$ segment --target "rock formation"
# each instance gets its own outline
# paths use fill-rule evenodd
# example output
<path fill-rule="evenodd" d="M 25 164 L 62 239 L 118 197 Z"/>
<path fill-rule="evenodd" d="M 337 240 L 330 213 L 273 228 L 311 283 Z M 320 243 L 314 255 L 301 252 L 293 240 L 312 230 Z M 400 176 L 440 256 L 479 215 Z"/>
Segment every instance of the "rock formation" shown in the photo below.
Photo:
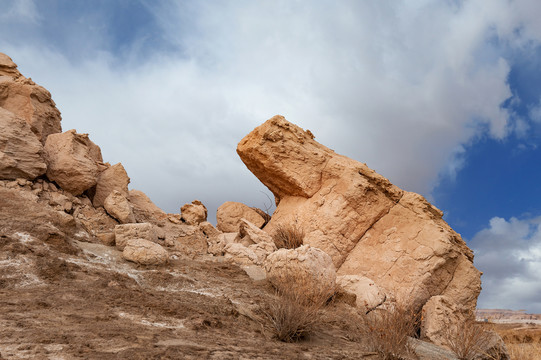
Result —
<path fill-rule="evenodd" d="M 361 163 L 340 155 L 316 142 L 312 134 L 289 122 L 280 116 L 275 116 L 248 134 L 238 145 L 237 152 L 246 165 L 275 195 L 277 206 L 271 220 L 263 229 L 271 234 L 277 227 L 295 222 L 305 233 L 304 244 L 321 249 L 331 256 L 339 276 L 362 276 L 372 281 L 393 300 L 412 304 L 419 310 L 434 296 L 445 295 L 463 317 L 472 316 L 480 290 L 480 273 L 473 265 L 473 253 L 457 233 L 452 230 L 442 218 L 442 212 L 430 204 L 420 195 L 402 190 L 392 184 L 385 178 Z"/>
<path fill-rule="evenodd" d="M 251 208 L 244 204 L 237 202 L 226 202 L 219 207 L 216 215 L 217 223 L 217 227 L 220 231 L 227 232 L 237 232 L 238 230 L 241 219 L 245 219 L 260 228 L 266 223 L 265 218 L 252 208 Z"/>

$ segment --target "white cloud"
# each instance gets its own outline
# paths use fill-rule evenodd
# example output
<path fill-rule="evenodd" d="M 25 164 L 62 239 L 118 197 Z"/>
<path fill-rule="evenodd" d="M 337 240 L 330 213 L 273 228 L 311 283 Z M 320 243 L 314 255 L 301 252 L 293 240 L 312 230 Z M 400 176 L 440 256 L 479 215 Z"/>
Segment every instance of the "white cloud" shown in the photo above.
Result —
<path fill-rule="evenodd" d="M 494 216 L 490 221 L 488 228 L 484 229 L 475 235 L 470 244 L 474 250 L 475 256 L 475 264 L 478 269 L 484 272 L 482 279 L 483 289 L 479 298 L 478 307 L 483 308 L 492 308 L 525 309 L 530 312 L 541 313 L 541 281 L 539 275 L 541 271 L 541 217 L 525 219 L 512 218 L 508 220 Z"/>
<path fill-rule="evenodd" d="M 267 199 L 260 191 L 264 188 L 244 167 L 234 151 L 239 140 L 256 126 L 277 113 L 285 115 L 289 120 L 313 131 L 319 141 L 339 152 L 366 163 L 398 185 L 428 196 L 441 171 L 457 172 L 463 163 L 463 152 L 456 150 L 484 131 L 493 138 L 504 138 L 510 130 L 510 114 L 499 106 L 511 96 L 507 81 L 510 65 L 503 57 L 504 49 L 492 38 L 497 35 L 506 43 L 505 48 L 523 48 L 528 40 L 537 40 L 537 23 L 531 15 L 535 2 L 495 0 L 480 5 L 476 2 L 329 2 L 253 1 L 198 3 L 146 2 L 160 23 L 163 37 L 178 47 L 176 52 L 159 52 L 140 58 L 141 52 L 133 51 L 121 66 L 114 54 L 101 51 L 99 38 L 86 39 L 90 36 L 103 36 L 103 31 L 82 34 L 81 48 L 88 54 L 88 43 L 97 48 L 92 55 L 74 62 L 68 55 L 77 51 L 55 52 L 44 43 L 38 47 L 13 38 L 0 40 L 1 49 L 14 58 L 24 73 L 49 89 L 63 114 L 63 128 L 88 132 L 110 162 L 122 161 L 131 176 L 133 187 L 142 189 L 167 211 L 176 211 L 185 202 L 198 198 L 206 203 L 212 213 L 221 202 L 228 200 L 242 201 L 260 207 Z M 71 46 L 78 46 L 76 41 L 66 41 Z M 74 40 L 78 35 L 77 29 L 72 29 Z"/>
<path fill-rule="evenodd" d="M 2 10 L 0 13 L 0 21 L 7 22 L 17 21 L 35 23 L 39 20 L 39 16 L 34 2 L 33 0 L 18 0 L 14 1 L 10 0 L 0 0 L 0 7 Z"/>

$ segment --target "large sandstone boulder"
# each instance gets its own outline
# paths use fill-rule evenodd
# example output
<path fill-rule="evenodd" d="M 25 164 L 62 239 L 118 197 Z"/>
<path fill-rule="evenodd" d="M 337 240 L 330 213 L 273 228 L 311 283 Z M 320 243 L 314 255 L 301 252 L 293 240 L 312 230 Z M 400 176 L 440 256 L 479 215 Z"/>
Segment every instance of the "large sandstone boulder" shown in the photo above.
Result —
<path fill-rule="evenodd" d="M 46 164 L 42 157 L 43 147 L 36 136 L 32 132 L 26 121 L 12 113 L 0 107 L 0 179 L 8 179 L 13 180 L 19 178 L 29 179 L 31 180 L 45 173 L 46 169 Z"/>
<path fill-rule="evenodd" d="M 130 190 L 128 199 L 132 207 L 133 212 L 137 222 L 148 222 L 157 225 L 163 225 L 165 222 L 168 216 L 164 211 L 154 204 L 146 194 L 141 191 L 137 190 Z"/>
<path fill-rule="evenodd" d="M 47 176 L 50 180 L 54 181 L 63 189 L 75 195 L 80 195 L 85 191 L 96 185 L 98 176 L 100 171 L 100 165 L 103 161 L 100 148 L 89 139 L 87 134 L 79 134 L 74 130 L 70 130 L 60 134 L 53 134 L 48 137 L 45 143 L 45 157 L 47 164 Z"/>
<path fill-rule="evenodd" d="M 186 204 L 181 207 L 181 218 L 186 224 L 191 225 L 197 225 L 207 220 L 207 210 L 205 206 L 198 200 L 194 200 L 191 204 Z"/>
<path fill-rule="evenodd" d="M 61 118 L 60 113 L 51 97 L 51 94 L 44 88 L 36 84 L 30 79 L 25 78 L 17 69 L 17 67 L 7 55 L 0 53 L 0 106 L 26 121 L 38 140 L 44 143 L 48 135 L 61 132 Z"/>
<path fill-rule="evenodd" d="M 168 260 L 168 252 L 161 246 L 153 242 L 143 239 L 132 239 L 127 242 L 122 254 L 123 258 L 129 261 L 144 265 L 158 265 L 165 264 Z"/>
<path fill-rule="evenodd" d="M 267 278 L 280 292 L 289 292 L 293 287 L 307 298 L 316 302 L 325 301 L 333 295 L 336 289 L 336 270 L 329 255 L 319 249 L 306 245 L 293 249 L 280 249 L 267 256 L 264 265 L 267 274 Z"/>
<path fill-rule="evenodd" d="M 356 306 L 362 309 L 366 312 L 368 312 L 375 309 L 386 301 L 386 293 L 378 287 L 373 280 L 359 275 L 343 275 L 337 277 L 336 281 L 338 286 L 340 286 L 343 291 L 355 295 Z"/>
<path fill-rule="evenodd" d="M 114 191 L 120 192 L 124 197 L 128 198 L 129 194 L 128 189 L 128 185 L 130 181 L 126 171 L 121 163 L 118 163 L 109 167 L 99 173 L 92 202 L 95 207 L 104 206 L 105 199 Z"/>
<path fill-rule="evenodd" d="M 239 229 L 240 220 L 245 219 L 260 228 L 266 223 L 265 218 L 258 213 L 258 212 L 244 204 L 237 202 L 227 202 L 218 207 L 216 216 L 217 222 L 217 228 L 223 232 L 237 232 Z"/>
<path fill-rule="evenodd" d="M 105 200 L 104 207 L 108 214 L 117 220 L 122 224 L 135 223 L 135 219 L 130 205 L 124 194 L 114 189 Z"/>
<path fill-rule="evenodd" d="M 442 212 L 430 204 L 420 195 L 403 191 L 363 164 L 338 154 L 315 141 L 312 133 L 288 122 L 282 116 L 275 116 L 251 132 L 239 143 L 237 151 L 243 162 L 275 195 L 277 206 L 270 222 L 263 229 L 272 234 L 276 228 L 295 222 L 305 233 L 304 243 L 321 249 L 330 255 L 339 275 L 359 275 L 373 280 L 377 286 L 396 300 L 411 303 L 419 310 L 433 296 L 444 295 L 450 298 L 466 316 L 474 310 L 480 290 L 480 273 L 473 265 L 473 253 L 457 233 L 452 230 L 442 218 Z"/>

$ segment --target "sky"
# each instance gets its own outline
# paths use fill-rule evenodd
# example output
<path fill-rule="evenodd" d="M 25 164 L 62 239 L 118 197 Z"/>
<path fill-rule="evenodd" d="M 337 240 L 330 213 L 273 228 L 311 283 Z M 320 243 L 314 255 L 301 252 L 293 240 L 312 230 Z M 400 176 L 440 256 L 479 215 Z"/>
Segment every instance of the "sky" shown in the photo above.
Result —
<path fill-rule="evenodd" d="M 504 308 L 541 313 L 541 21 L 541 3 L 537 0 L 414 0 L 410 1 L 252 0 L 209 1 L 139 0 L 0 0 L 0 49 L 18 64 L 21 72 L 49 90 L 63 116 L 62 129 L 87 133 L 101 148 L 105 161 L 123 164 L 131 179 L 130 188 L 142 190 L 166 212 L 178 213 L 183 204 L 198 198 L 209 208 L 209 220 L 214 221 L 217 207 L 226 201 L 238 201 L 265 209 L 271 206 L 269 191 L 248 171 L 236 154 L 236 144 L 250 131 L 277 113 L 315 134 L 316 140 L 338 152 L 366 164 L 403 189 L 420 193 L 445 212 L 445 219 L 475 251 L 475 264 L 483 273 L 483 289 L 477 305 L 482 308 Z"/>

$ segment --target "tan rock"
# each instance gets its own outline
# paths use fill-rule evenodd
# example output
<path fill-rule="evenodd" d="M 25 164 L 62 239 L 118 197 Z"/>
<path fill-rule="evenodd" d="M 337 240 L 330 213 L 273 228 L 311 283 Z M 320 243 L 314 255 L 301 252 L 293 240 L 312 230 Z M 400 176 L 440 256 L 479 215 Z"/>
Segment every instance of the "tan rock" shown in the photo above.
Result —
<path fill-rule="evenodd" d="M 288 122 L 282 116 L 275 116 L 251 132 L 239 143 L 237 151 L 244 163 L 274 194 L 278 204 L 270 222 L 263 229 L 271 235 L 278 227 L 294 223 L 305 232 L 304 244 L 321 249 L 330 255 L 340 275 L 353 275 L 368 277 L 384 292 L 395 299 L 413 305 L 419 310 L 432 296 L 445 295 L 458 305 L 458 309 L 466 317 L 474 310 L 480 290 L 480 273 L 473 265 L 473 254 L 460 237 L 442 219 L 442 212 L 431 205 L 420 195 L 403 191 L 390 183 L 387 179 L 370 169 L 366 165 L 337 154 L 315 141 L 312 134 Z"/>
<path fill-rule="evenodd" d="M 103 232 L 101 233 L 97 233 L 96 236 L 100 241 L 102 244 L 110 246 L 114 246 L 115 244 L 115 236 L 114 232 Z"/>
<path fill-rule="evenodd" d="M 167 219 L 168 215 L 151 201 L 149 197 L 141 191 L 137 190 L 129 190 L 129 200 L 132 207 L 133 212 L 137 222 L 148 222 L 157 225 L 163 225 Z"/>
<path fill-rule="evenodd" d="M 47 176 L 50 180 L 54 181 L 63 189 L 75 195 L 80 195 L 85 191 L 96 185 L 99 172 L 98 164 L 102 162 L 101 152 L 97 146 L 89 139 L 87 134 L 77 134 L 75 130 L 71 130 L 64 133 L 58 134 L 53 134 L 48 137 L 44 147 L 47 166 Z"/>
<path fill-rule="evenodd" d="M 203 232 L 198 226 L 190 225 L 183 223 L 180 224 L 166 223 L 163 229 L 165 234 L 165 243 L 170 249 L 192 258 L 201 255 L 207 254 L 208 248 L 207 238 Z"/>
<path fill-rule="evenodd" d="M 17 116 L 25 120 L 29 125 L 32 131 L 43 144 L 48 135 L 61 132 L 61 116 L 50 94 L 47 90 L 21 75 L 13 61 L 7 55 L 0 53 L 0 107 L 12 112 Z"/>
<path fill-rule="evenodd" d="M 300 288 L 307 298 L 317 301 L 326 300 L 334 294 L 336 287 L 336 271 L 330 256 L 321 250 L 307 245 L 303 245 L 295 249 L 280 249 L 267 256 L 264 265 L 268 279 L 278 290 L 287 292 L 292 287 Z"/>
<path fill-rule="evenodd" d="M 129 240 L 134 239 L 144 239 L 153 242 L 158 242 L 158 238 L 153 225 L 149 223 L 139 223 L 137 224 L 128 224 L 116 225 L 114 229 L 116 246 L 119 250 L 123 250 Z"/>
<path fill-rule="evenodd" d="M 180 210 L 181 212 L 181 218 L 186 224 L 191 225 L 197 225 L 207 220 L 207 210 L 205 206 L 198 200 L 194 200 L 191 204 L 186 204 L 182 206 Z"/>
<path fill-rule="evenodd" d="M 237 232 L 239 229 L 240 220 L 243 218 L 254 224 L 259 228 L 265 224 L 265 219 L 254 210 L 246 205 L 238 202 L 226 202 L 218 208 L 216 217 L 217 219 L 217 228 L 223 232 Z"/>
<path fill-rule="evenodd" d="M 273 240 L 269 234 L 262 230 L 254 224 L 245 219 L 240 219 L 239 224 L 239 233 L 238 238 L 240 239 L 236 242 L 245 242 L 249 244 L 255 244 L 264 243 L 269 245 L 273 249 L 275 249 L 271 251 L 277 250 Z"/>
<path fill-rule="evenodd" d="M 199 227 L 208 238 L 214 238 L 221 234 L 222 234 L 222 232 L 215 228 L 210 222 L 206 221 L 199 223 Z"/>
<path fill-rule="evenodd" d="M 29 125 L 22 119 L 16 116 L 11 112 L 0 107 L 0 179 L 6 179 L 13 180 L 18 178 L 33 179 L 45 173 L 46 169 L 46 165 L 44 160 L 41 155 L 43 151 L 43 147 L 31 130 Z"/>
<path fill-rule="evenodd" d="M 160 245 L 144 239 L 130 239 L 125 246 L 122 255 L 124 259 L 143 265 L 161 265 L 167 263 L 168 259 L 168 252 Z"/>
<path fill-rule="evenodd" d="M 128 186 L 130 179 L 128 176 L 126 171 L 121 163 L 116 164 L 108 167 L 98 175 L 97 182 L 92 202 L 95 207 L 104 206 L 104 201 L 111 192 L 115 190 L 121 193 L 124 197 L 129 198 Z"/>
<path fill-rule="evenodd" d="M 343 291 L 355 295 L 356 299 L 356 306 L 366 311 L 370 311 L 383 304 L 386 300 L 386 295 L 384 291 L 377 286 L 373 280 L 359 275 L 344 275 L 340 276 L 337 276 L 336 281 L 337 285 L 341 287 Z"/>
<path fill-rule="evenodd" d="M 239 233 L 222 233 L 217 236 L 207 239 L 208 247 L 208 252 L 216 256 L 223 256 L 225 253 L 225 248 L 229 243 L 234 243 Z"/>
<path fill-rule="evenodd" d="M 114 189 L 107 197 L 104 202 L 104 207 L 107 213 L 117 220 L 122 224 L 135 223 L 135 219 L 130 205 L 124 194 Z"/>
<path fill-rule="evenodd" d="M 276 250 L 276 247 L 271 246 L 275 244 L 268 244 L 262 243 L 249 245 L 247 246 L 241 243 L 233 242 L 227 244 L 224 249 L 224 256 L 228 259 L 234 263 L 238 265 L 263 265 L 265 260 L 269 254 Z"/>

